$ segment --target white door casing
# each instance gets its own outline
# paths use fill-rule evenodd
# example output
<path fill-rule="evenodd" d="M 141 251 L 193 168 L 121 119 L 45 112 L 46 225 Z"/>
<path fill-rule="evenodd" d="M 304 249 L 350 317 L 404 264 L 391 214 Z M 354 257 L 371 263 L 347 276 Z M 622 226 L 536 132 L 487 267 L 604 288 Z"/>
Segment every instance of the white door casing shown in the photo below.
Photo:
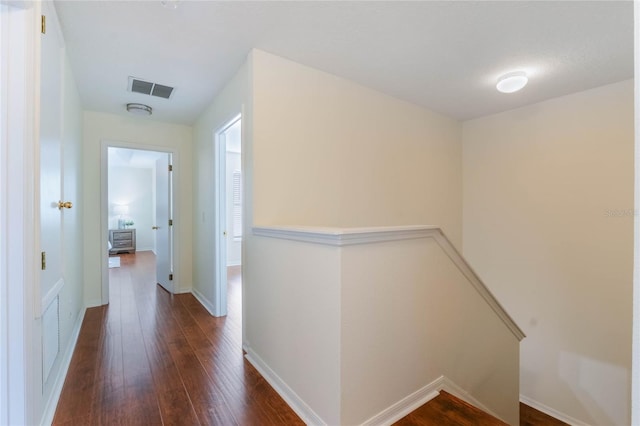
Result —
<path fill-rule="evenodd" d="M 216 217 L 214 230 L 215 252 L 214 311 L 214 316 L 225 316 L 227 313 L 227 240 L 229 233 L 227 229 L 226 180 L 226 131 L 240 119 L 242 114 L 238 114 L 214 132 L 214 142 L 215 166 L 214 177 L 215 181 L 214 185 L 215 191 L 215 217 Z"/>
<path fill-rule="evenodd" d="M 216 275 L 215 285 L 214 316 L 223 316 L 227 315 L 227 251 L 226 240 L 227 232 L 226 227 L 227 223 L 226 214 L 226 137 L 224 131 L 227 126 L 215 134 L 215 154 L 216 158 L 215 165 L 215 210 L 216 218 L 215 233 L 214 237 L 215 241 L 215 267 Z"/>
<path fill-rule="evenodd" d="M 155 227 L 156 237 L 156 282 L 171 293 L 175 292 L 172 277 L 170 277 L 173 273 L 171 242 L 172 238 L 172 208 L 171 201 L 172 197 L 171 172 L 169 169 L 171 164 L 171 154 L 163 154 L 156 162 L 156 207 L 156 223 Z"/>
<path fill-rule="evenodd" d="M 101 172 L 100 187 L 101 219 L 101 239 L 100 244 L 101 248 L 101 304 L 109 304 L 109 296 L 108 237 L 109 226 L 108 219 L 108 147 L 153 151 L 166 154 L 173 164 L 174 170 L 178 170 L 180 163 L 179 151 L 170 147 L 131 142 L 101 139 L 101 163 L 100 168 Z M 180 286 L 180 276 L 179 263 L 175 263 L 173 258 L 180 240 L 179 228 L 174 226 L 172 229 L 169 250 L 169 264 L 174 277 L 172 283 L 173 291 L 179 292 Z M 175 223 L 179 223 L 180 207 L 179 209 L 180 194 L 171 192 L 170 203 L 172 215 Z M 170 189 L 179 186 L 179 174 L 172 173 L 169 180 Z M 92 305 L 97 307 L 100 303 Z"/>
<path fill-rule="evenodd" d="M 37 180 L 39 179 L 36 117 L 38 96 L 39 40 L 37 29 L 41 6 L 39 2 L 2 2 L 0 4 L 0 75 L 3 87 L 12 90 L 0 90 L 1 105 L 0 112 L 0 175 L 0 230 L 1 238 L 0 295 L 0 424 L 37 424 L 39 414 L 33 404 L 37 404 L 41 389 L 39 377 L 32 367 L 38 364 L 32 346 L 38 342 L 35 317 L 38 313 L 35 302 L 39 276 L 35 267 L 38 244 Z"/>

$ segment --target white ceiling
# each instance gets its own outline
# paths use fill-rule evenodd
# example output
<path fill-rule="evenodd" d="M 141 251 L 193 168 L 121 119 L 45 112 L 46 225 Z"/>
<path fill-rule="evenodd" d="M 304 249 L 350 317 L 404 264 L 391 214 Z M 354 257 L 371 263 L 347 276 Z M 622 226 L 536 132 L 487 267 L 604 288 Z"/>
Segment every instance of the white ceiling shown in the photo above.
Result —
<path fill-rule="evenodd" d="M 361 84 L 462 120 L 490 114 L 633 77 L 633 1 L 569 2 L 522 1 L 496 2 L 432 1 L 285 1 L 181 1 L 177 9 L 164 8 L 159 1 L 55 1 L 84 108 L 126 115 L 125 104 L 129 102 L 146 103 L 154 108 L 152 119 L 188 124 L 192 124 L 243 62 L 250 49 L 255 47 L 346 78 Z M 170 100 L 126 92 L 128 75 L 177 88 Z M 508 95 L 494 90 L 498 75 L 515 69 L 524 69 L 530 73 L 530 84 L 520 92 Z"/>

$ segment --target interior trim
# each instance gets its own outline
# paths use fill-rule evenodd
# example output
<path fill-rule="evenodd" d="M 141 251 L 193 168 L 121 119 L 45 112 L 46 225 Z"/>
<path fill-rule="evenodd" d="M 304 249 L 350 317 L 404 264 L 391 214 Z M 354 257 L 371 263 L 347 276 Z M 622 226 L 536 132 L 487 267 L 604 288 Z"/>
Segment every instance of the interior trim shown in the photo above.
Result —
<path fill-rule="evenodd" d="M 519 341 L 526 337 L 524 333 L 493 295 L 487 287 L 438 226 L 417 225 L 413 226 L 378 227 L 360 228 L 332 228 L 297 226 L 252 227 L 253 236 L 283 239 L 299 242 L 334 246 L 339 247 L 362 244 L 368 244 L 424 238 L 433 238 L 466 278 Z"/>

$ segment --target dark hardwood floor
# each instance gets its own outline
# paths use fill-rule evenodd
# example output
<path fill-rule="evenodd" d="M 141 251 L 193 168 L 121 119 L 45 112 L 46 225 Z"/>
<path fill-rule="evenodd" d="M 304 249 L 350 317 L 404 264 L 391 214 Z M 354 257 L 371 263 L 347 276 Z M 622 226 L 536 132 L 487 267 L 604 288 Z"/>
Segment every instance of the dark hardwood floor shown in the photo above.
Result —
<path fill-rule="evenodd" d="M 469 426 L 506 426 L 506 424 L 496 418 L 461 400 L 442 390 L 438 396 L 400 420 L 393 425 L 398 426 L 433 426 L 446 425 Z"/>
<path fill-rule="evenodd" d="M 229 312 L 226 318 L 213 318 L 191 294 L 171 295 L 155 283 L 154 258 L 152 252 L 120 255 L 122 267 L 110 269 L 110 303 L 106 307 L 88 308 L 54 419 L 54 425 L 117 425 L 303 425 L 301 421 L 285 402 L 244 358 L 241 346 L 241 293 L 239 268 L 229 268 Z"/>
<path fill-rule="evenodd" d="M 442 390 L 440 395 L 435 398 L 395 423 L 394 426 L 440 426 L 444 425 L 467 426 L 505 426 L 506 424 L 498 419 L 459 399 Z M 524 404 L 520 403 L 520 426 L 568 426 L 567 424 L 547 415 Z"/>
<path fill-rule="evenodd" d="M 537 410 L 525 404 L 520 403 L 520 426 L 569 426 L 568 424 L 548 415 Z"/>
<path fill-rule="evenodd" d="M 155 283 L 155 259 L 151 251 L 120 255 L 121 267 L 110 269 L 110 305 L 87 309 L 78 341 L 55 415 L 53 425 L 300 425 L 304 424 L 275 391 L 245 359 L 241 346 L 241 279 L 239 267 L 229 269 L 228 296 L 228 317 L 213 318 L 191 294 L 171 295 Z M 442 391 L 439 396 L 399 421 L 396 425 L 505 425 L 500 421 Z M 565 425 L 521 403 L 521 425 Z"/>

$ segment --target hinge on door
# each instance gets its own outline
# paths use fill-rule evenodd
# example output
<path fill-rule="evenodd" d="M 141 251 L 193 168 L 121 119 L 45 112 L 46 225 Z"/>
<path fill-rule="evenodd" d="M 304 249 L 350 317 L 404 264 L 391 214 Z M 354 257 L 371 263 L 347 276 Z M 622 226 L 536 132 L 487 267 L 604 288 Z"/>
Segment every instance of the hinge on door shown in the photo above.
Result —
<path fill-rule="evenodd" d="M 172 165 L 168 165 L 168 170 L 169 172 L 173 171 L 173 167 Z"/>
<path fill-rule="evenodd" d="M 41 15 L 41 32 L 42 34 L 46 34 L 46 17 L 45 15 Z"/>
<path fill-rule="evenodd" d="M 169 219 L 168 224 L 169 226 L 173 226 L 173 220 L 171 219 Z"/>
<path fill-rule="evenodd" d="M 46 270 L 46 252 L 42 251 L 44 252 L 41 252 L 41 270 Z"/>
<path fill-rule="evenodd" d="M 173 274 L 169 274 L 169 280 L 172 281 L 173 279 Z"/>

